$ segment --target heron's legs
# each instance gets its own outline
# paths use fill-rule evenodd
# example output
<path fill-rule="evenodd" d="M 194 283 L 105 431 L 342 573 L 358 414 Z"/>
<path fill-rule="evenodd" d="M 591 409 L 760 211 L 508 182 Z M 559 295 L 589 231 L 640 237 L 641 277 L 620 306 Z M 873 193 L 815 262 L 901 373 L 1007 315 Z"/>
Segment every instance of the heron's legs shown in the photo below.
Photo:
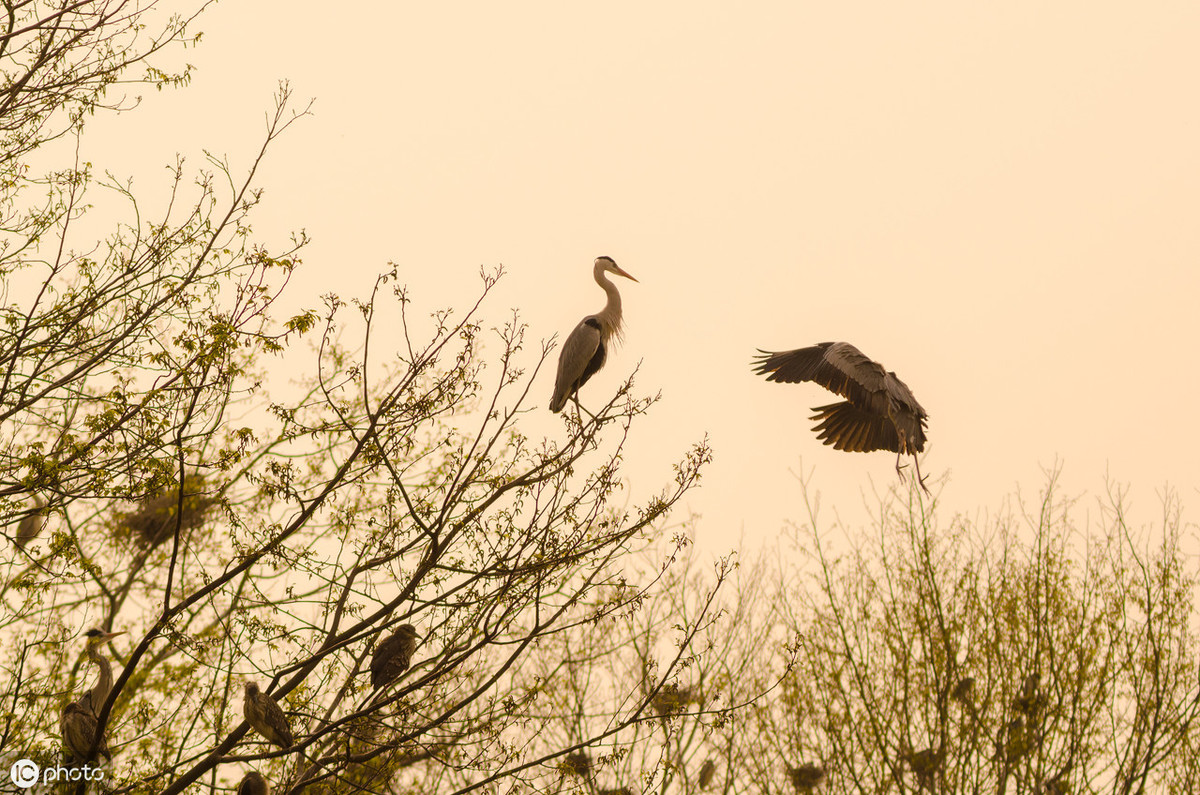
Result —
<path fill-rule="evenodd" d="M 591 412 L 585 408 L 583 408 L 578 399 L 577 392 L 571 395 L 577 409 L 577 419 L 579 419 L 580 425 L 582 428 L 582 419 L 580 415 L 581 411 L 588 414 L 592 419 L 593 421 L 598 423 L 598 418 Z"/>
<path fill-rule="evenodd" d="M 919 467 L 919 460 L 915 452 L 912 454 L 918 482 L 919 485 L 926 495 L 932 495 L 925 483 L 927 476 L 922 476 Z M 901 462 L 901 457 L 902 453 L 897 451 L 896 470 L 899 478 L 902 483 L 906 481 L 903 471 L 904 466 Z"/>
<path fill-rule="evenodd" d="M 919 467 L 919 460 L 915 452 L 913 455 L 916 475 L 918 483 L 927 496 L 931 496 L 931 493 L 925 483 L 926 477 L 921 475 Z"/>

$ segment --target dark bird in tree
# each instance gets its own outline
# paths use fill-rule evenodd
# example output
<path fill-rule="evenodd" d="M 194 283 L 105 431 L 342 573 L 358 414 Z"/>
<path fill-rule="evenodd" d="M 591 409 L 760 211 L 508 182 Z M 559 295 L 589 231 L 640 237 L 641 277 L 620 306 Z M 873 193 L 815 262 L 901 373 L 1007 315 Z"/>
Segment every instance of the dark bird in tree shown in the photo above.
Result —
<path fill-rule="evenodd" d="M 294 739 L 283 711 L 271 696 L 259 690 L 257 683 L 248 681 L 245 686 L 245 692 L 243 705 L 245 718 L 252 728 L 271 743 L 285 749 L 294 745 Z"/>
<path fill-rule="evenodd" d="M 393 681 L 410 667 L 419 636 L 414 626 L 410 624 L 403 624 L 396 631 L 377 645 L 372 656 L 370 667 L 372 685 L 376 690 Z"/>
<path fill-rule="evenodd" d="M 565 772 L 582 777 L 586 777 L 589 773 L 591 769 L 591 760 L 589 755 L 583 751 L 577 751 L 569 754 L 565 757 L 562 766 Z"/>
<path fill-rule="evenodd" d="M 15 542 L 19 548 L 24 549 L 28 544 L 39 536 L 44 529 L 49 512 L 45 502 L 36 495 L 33 500 L 34 505 L 33 509 L 27 512 L 20 522 L 18 526 Z"/>
<path fill-rule="evenodd" d="M 907 761 L 917 778 L 918 790 L 934 790 L 937 774 L 945 760 L 946 754 L 944 749 L 937 749 L 930 748 L 915 752 L 908 752 Z"/>
<path fill-rule="evenodd" d="M 838 450 L 864 452 L 884 449 L 897 452 L 897 473 L 903 478 L 900 461 L 903 455 L 913 455 L 919 484 L 928 493 L 919 469 L 917 454 L 925 449 L 927 414 L 908 387 L 892 372 L 868 358 L 852 345 L 844 342 L 825 342 L 811 347 L 782 352 L 760 351 L 753 364 L 757 372 L 771 381 L 793 383 L 812 381 L 843 397 L 847 401 L 814 408 L 816 414 L 809 419 L 821 421 L 813 428 L 820 440 Z"/>
<path fill-rule="evenodd" d="M 964 704 L 970 703 L 971 696 L 975 683 L 974 677 L 970 676 L 966 676 L 959 680 L 951 695 L 951 699 Z"/>
<path fill-rule="evenodd" d="M 711 759 L 706 759 L 699 772 L 698 779 L 698 785 L 701 790 L 707 790 L 713 779 L 716 769 L 716 763 Z"/>
<path fill-rule="evenodd" d="M 257 771 L 252 770 L 243 777 L 237 788 L 236 795 L 270 795 L 270 788 L 264 777 Z"/>
<path fill-rule="evenodd" d="M 60 720 L 60 727 L 63 741 L 64 755 L 68 764 L 76 764 L 89 761 L 89 753 L 96 740 L 98 725 L 96 717 L 77 702 L 70 702 L 63 709 Z M 111 754 L 105 740 L 102 736 L 96 746 L 96 753 L 111 761 Z"/>
<path fill-rule="evenodd" d="M 124 632 L 109 633 L 95 628 L 85 632 L 86 644 L 86 655 L 98 668 L 98 677 L 94 686 L 84 694 L 77 704 L 97 718 L 112 688 L 114 680 L 112 666 L 108 659 L 100 654 L 99 648 Z"/>
<path fill-rule="evenodd" d="M 600 256 L 594 262 L 594 278 L 607 294 L 606 306 L 599 313 L 585 317 L 568 336 L 560 352 L 555 388 L 549 407 L 552 412 L 558 413 L 571 398 L 580 409 L 577 392 L 605 363 L 610 341 L 621 339 L 622 312 L 620 295 L 616 287 L 604 274 L 610 272 L 637 281 L 607 256 Z"/>
<path fill-rule="evenodd" d="M 820 766 L 813 763 L 806 763 L 797 767 L 788 766 L 788 775 L 793 786 L 799 793 L 807 793 L 821 784 L 825 778 L 825 770 Z"/>

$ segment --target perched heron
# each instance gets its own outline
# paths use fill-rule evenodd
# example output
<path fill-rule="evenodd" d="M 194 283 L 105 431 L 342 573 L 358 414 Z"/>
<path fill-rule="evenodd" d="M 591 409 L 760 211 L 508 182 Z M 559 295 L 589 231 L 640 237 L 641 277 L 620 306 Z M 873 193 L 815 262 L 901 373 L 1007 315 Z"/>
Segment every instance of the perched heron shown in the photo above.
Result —
<path fill-rule="evenodd" d="M 99 648 L 124 632 L 107 632 L 96 628 L 88 630 L 85 634 L 86 639 L 86 655 L 98 668 L 98 677 L 95 685 L 83 695 L 78 704 L 97 718 L 112 688 L 114 681 L 112 667 L 108 659 L 99 653 Z"/>
<path fill-rule="evenodd" d="M 933 791 L 938 773 L 947 756 L 944 748 L 929 748 L 916 752 L 908 752 L 906 759 L 917 778 L 919 790 L 928 790 Z"/>
<path fill-rule="evenodd" d="M 396 631 L 377 645 L 372 656 L 370 667 L 372 687 L 378 689 L 398 678 L 410 666 L 419 636 L 414 626 L 410 624 L 403 624 Z"/>
<path fill-rule="evenodd" d="M 96 717 L 77 702 L 70 702 L 62 710 L 60 724 L 64 749 L 69 763 L 86 762 L 89 758 L 88 754 L 96 740 L 98 725 Z M 105 739 L 101 736 L 95 752 L 111 761 L 111 755 Z"/>
<path fill-rule="evenodd" d="M 712 781 L 716 771 L 716 764 L 711 758 L 705 760 L 699 772 L 698 779 L 698 785 L 701 790 L 707 790 Z"/>
<path fill-rule="evenodd" d="M 809 792 L 823 782 L 825 778 L 825 770 L 820 766 L 813 763 L 808 763 L 795 767 L 788 766 L 788 775 L 793 786 L 798 792 L 805 793 Z"/>
<path fill-rule="evenodd" d="M 49 512 L 45 502 L 39 496 L 35 496 L 33 500 L 34 506 L 21 520 L 18 526 L 15 542 L 19 548 L 24 549 L 28 544 L 39 536 L 45 527 Z"/>
<path fill-rule="evenodd" d="M 565 757 L 561 767 L 565 772 L 582 777 L 588 776 L 591 770 L 592 764 L 590 756 L 584 751 L 577 751 L 569 754 Z"/>
<path fill-rule="evenodd" d="M 256 682 L 248 682 L 245 686 L 245 692 L 243 705 L 244 717 L 251 727 L 267 740 L 283 749 L 287 749 L 294 745 L 294 739 L 283 711 L 271 696 L 260 691 Z"/>
<path fill-rule="evenodd" d="M 252 770 L 243 777 L 237 788 L 236 795 L 270 795 L 270 788 L 264 777 L 258 771 Z"/>
<path fill-rule="evenodd" d="M 959 680 L 951 694 L 951 699 L 965 704 L 969 703 L 975 683 L 975 678 L 971 676 L 966 676 Z"/>
<path fill-rule="evenodd" d="M 552 412 L 558 413 L 571 398 L 579 408 L 577 392 L 605 363 L 610 339 L 621 339 L 622 312 L 620 295 L 616 287 L 604 274 L 610 272 L 637 281 L 607 256 L 600 256 L 594 262 L 594 278 L 608 296 L 605 306 L 599 313 L 585 317 L 568 336 L 561 349 L 554 392 L 549 407 Z"/>
<path fill-rule="evenodd" d="M 845 398 L 845 402 L 816 407 L 812 420 L 821 420 L 814 428 L 820 440 L 838 450 L 862 452 L 884 449 L 897 452 L 896 470 L 902 477 L 900 461 L 902 455 L 912 455 L 916 465 L 917 479 L 922 489 L 929 493 L 920 474 L 917 454 L 925 449 L 927 414 L 908 387 L 892 372 L 868 358 L 852 345 L 844 342 L 825 342 L 811 347 L 782 352 L 761 351 L 753 363 L 757 372 L 771 381 L 793 383 L 812 381 Z"/>

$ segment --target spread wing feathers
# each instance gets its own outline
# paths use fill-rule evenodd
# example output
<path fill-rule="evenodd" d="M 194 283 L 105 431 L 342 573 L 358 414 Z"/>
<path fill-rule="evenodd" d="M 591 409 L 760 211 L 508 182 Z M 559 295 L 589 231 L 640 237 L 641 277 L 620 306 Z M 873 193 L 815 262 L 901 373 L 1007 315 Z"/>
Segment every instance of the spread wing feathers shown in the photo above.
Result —
<path fill-rule="evenodd" d="M 568 399 L 604 365 L 606 350 L 599 321 L 590 315 L 579 323 L 564 343 L 559 357 L 556 383 L 550 407 L 551 412 L 558 412 L 564 407 Z"/>
<path fill-rule="evenodd" d="M 843 342 L 826 342 L 806 348 L 776 353 L 762 351 L 756 362 L 756 371 L 771 381 L 793 383 L 812 381 L 857 404 L 864 404 L 869 401 L 872 394 L 884 391 L 888 375 L 882 366 L 867 357 L 853 345 Z"/>
<path fill-rule="evenodd" d="M 820 420 L 814 428 L 819 440 L 839 450 L 855 452 L 866 452 L 883 449 L 900 453 L 900 440 L 895 427 L 888 417 L 862 409 L 849 402 L 842 402 L 812 409 L 817 413 L 809 419 Z"/>
<path fill-rule="evenodd" d="M 825 342 L 811 347 L 776 353 L 761 351 L 755 362 L 756 371 L 771 381 L 794 383 L 812 381 L 839 395 L 860 408 L 891 416 L 908 440 L 921 440 L 915 446 L 918 451 L 924 447 L 924 428 L 927 414 L 905 383 L 881 365 L 867 357 L 853 345 L 843 342 Z"/>

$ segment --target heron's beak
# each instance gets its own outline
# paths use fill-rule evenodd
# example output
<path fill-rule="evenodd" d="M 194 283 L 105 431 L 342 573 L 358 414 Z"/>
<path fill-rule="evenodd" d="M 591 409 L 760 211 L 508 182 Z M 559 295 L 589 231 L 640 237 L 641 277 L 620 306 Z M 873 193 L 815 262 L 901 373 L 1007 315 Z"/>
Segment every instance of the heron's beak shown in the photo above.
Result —
<path fill-rule="evenodd" d="M 118 636 L 127 633 L 124 631 L 115 632 L 107 633 L 105 635 L 101 640 L 105 642 L 109 641 Z"/>
<path fill-rule="evenodd" d="M 615 273 L 631 280 L 638 282 L 638 280 L 634 277 L 625 271 L 619 266 L 614 263 L 613 268 Z"/>

